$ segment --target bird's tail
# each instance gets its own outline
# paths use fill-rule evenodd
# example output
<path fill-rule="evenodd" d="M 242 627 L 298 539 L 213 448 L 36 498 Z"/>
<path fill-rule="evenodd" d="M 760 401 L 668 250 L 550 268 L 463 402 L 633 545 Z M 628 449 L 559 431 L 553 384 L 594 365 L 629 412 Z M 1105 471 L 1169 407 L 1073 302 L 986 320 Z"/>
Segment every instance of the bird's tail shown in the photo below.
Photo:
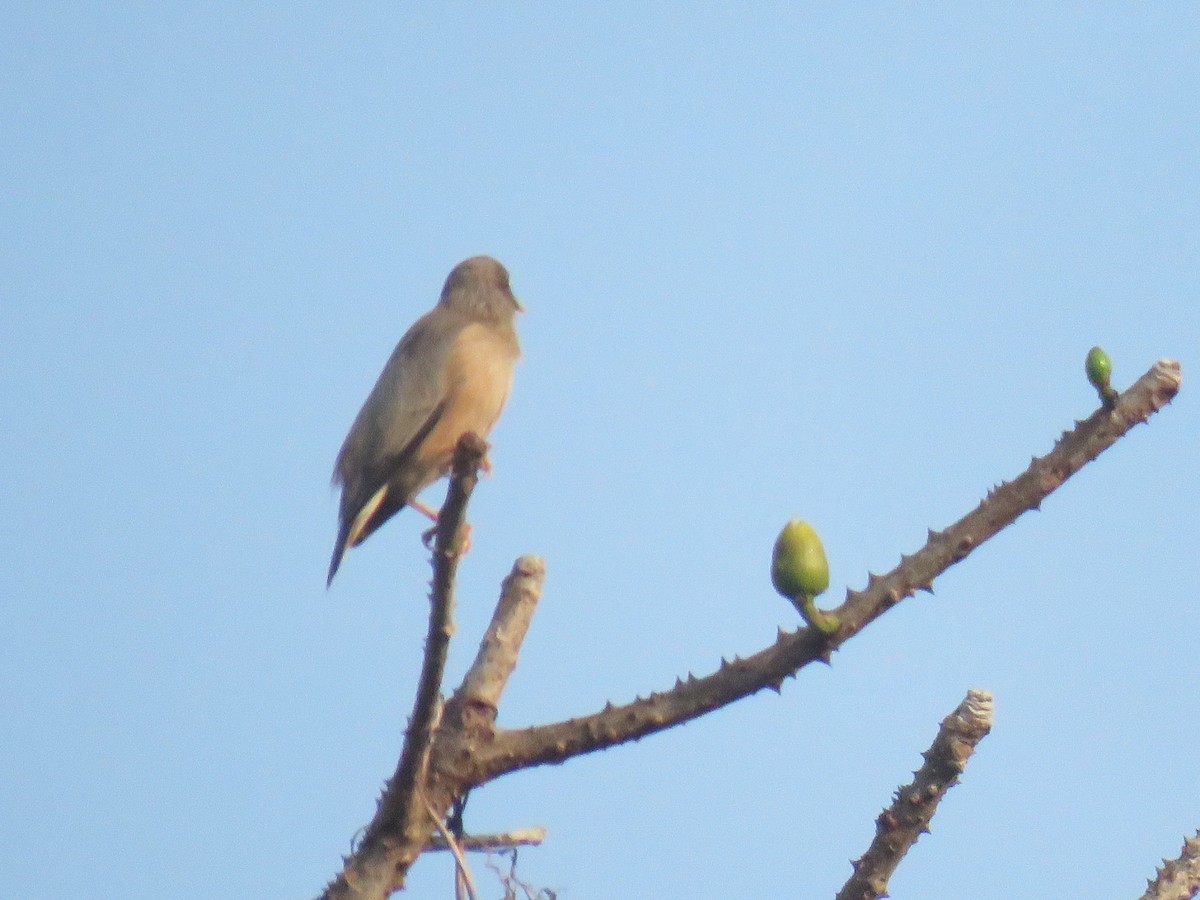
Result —
<path fill-rule="evenodd" d="M 368 531 L 369 523 L 389 493 L 389 486 L 385 483 L 351 519 L 347 520 L 344 508 L 339 518 L 339 532 L 334 548 L 327 577 L 327 588 L 329 587 L 340 565 L 347 548 L 361 543 L 374 527 L 378 527 L 378 522 Z"/>
<path fill-rule="evenodd" d="M 333 550 L 327 576 L 327 589 L 331 584 L 333 579 L 339 568 L 347 548 L 348 539 L 350 532 L 350 527 L 349 523 L 344 523 L 340 526 L 339 531 Z"/>

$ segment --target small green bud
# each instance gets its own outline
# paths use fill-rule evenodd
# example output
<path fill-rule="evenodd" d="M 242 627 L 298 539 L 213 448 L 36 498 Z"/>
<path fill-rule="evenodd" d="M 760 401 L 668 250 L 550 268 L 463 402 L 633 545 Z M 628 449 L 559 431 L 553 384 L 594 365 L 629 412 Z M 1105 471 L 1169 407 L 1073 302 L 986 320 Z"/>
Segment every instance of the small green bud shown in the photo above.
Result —
<path fill-rule="evenodd" d="M 1102 392 L 1109 388 L 1112 369 L 1112 361 L 1106 352 L 1099 346 L 1093 346 L 1089 352 L 1086 359 L 1085 370 L 1089 381 L 1097 390 Z"/>
<path fill-rule="evenodd" d="M 821 540 L 813 527 L 800 519 L 793 519 L 784 526 L 775 542 L 771 570 L 772 583 L 777 591 L 790 601 L 802 595 L 811 598 L 823 593 L 829 586 L 829 567 Z"/>
<path fill-rule="evenodd" d="M 1111 410 L 1115 405 L 1118 398 L 1118 392 L 1110 386 L 1110 380 L 1112 369 L 1112 363 L 1110 358 L 1104 350 L 1098 346 L 1094 346 L 1089 352 L 1086 360 L 1085 369 L 1088 379 L 1098 392 L 1104 407 Z"/>

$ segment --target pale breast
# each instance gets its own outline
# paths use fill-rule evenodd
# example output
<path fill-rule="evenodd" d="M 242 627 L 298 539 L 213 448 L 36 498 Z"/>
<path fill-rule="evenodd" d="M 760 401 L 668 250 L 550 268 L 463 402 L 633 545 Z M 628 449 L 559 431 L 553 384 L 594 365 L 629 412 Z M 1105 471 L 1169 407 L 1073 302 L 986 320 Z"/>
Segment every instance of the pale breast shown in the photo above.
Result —
<path fill-rule="evenodd" d="M 451 348 L 447 361 L 447 393 L 442 417 L 423 443 L 418 453 L 419 459 L 439 474 L 448 467 L 457 441 L 465 432 L 472 431 L 485 439 L 501 413 L 511 386 L 514 365 L 519 353 L 515 336 L 511 330 L 502 330 L 476 323 L 466 326 Z"/>

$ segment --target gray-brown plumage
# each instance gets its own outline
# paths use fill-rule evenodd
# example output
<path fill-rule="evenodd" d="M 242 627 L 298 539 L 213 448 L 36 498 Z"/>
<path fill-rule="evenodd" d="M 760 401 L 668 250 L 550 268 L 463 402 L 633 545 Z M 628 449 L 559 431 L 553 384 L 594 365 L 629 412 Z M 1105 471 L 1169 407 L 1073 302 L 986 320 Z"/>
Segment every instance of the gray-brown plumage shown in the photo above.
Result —
<path fill-rule="evenodd" d="M 522 308 L 512 293 L 506 268 L 494 259 L 480 255 L 461 262 L 448 276 L 437 305 L 418 320 L 402 337 L 357 416 L 336 458 L 333 482 L 342 486 L 338 532 L 328 572 L 327 585 L 332 582 L 347 548 L 358 545 L 426 487 L 447 473 L 458 438 L 470 430 L 485 438 L 499 416 L 509 392 L 514 365 L 520 354 L 513 316 Z"/>

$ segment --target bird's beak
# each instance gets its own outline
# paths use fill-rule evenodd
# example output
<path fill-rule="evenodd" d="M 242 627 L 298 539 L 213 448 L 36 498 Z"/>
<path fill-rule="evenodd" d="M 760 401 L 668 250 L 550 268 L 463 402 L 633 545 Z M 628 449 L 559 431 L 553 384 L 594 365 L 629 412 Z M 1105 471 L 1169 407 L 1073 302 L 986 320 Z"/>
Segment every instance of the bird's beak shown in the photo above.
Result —
<path fill-rule="evenodd" d="M 512 297 L 515 305 L 518 312 L 524 313 L 526 310 L 525 308 L 518 298 L 514 294 Z"/>

